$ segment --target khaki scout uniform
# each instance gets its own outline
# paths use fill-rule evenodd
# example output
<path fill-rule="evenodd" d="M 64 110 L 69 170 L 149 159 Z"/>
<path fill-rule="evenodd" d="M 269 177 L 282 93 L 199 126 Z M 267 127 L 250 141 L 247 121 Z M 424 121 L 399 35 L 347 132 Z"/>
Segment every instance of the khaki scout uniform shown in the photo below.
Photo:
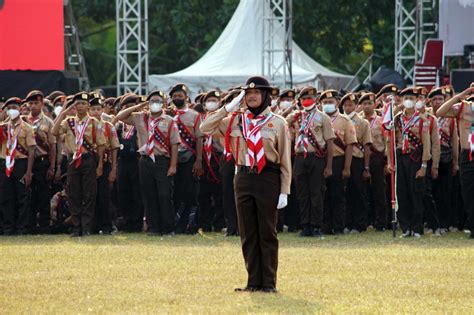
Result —
<path fill-rule="evenodd" d="M 173 145 L 181 144 L 178 130 L 173 118 L 162 113 L 159 117 L 159 121 L 154 132 L 155 136 L 155 140 L 153 146 L 154 161 L 146 154 L 146 147 L 149 135 L 148 128 L 148 124 L 149 120 L 154 118 L 147 112 L 135 112 L 127 119 L 123 122 L 135 126 L 137 133 L 138 145 L 141 156 L 139 163 L 140 186 L 142 191 L 145 213 L 147 219 L 148 229 L 148 233 L 159 233 L 168 234 L 174 232 L 174 220 L 175 214 L 172 203 L 172 178 L 167 176 L 171 154 L 171 149 Z"/>
<path fill-rule="evenodd" d="M 268 107 L 259 114 L 269 118 L 260 130 L 266 164 L 262 171 L 258 174 L 255 168 L 251 168 L 246 161 L 247 151 L 247 143 L 241 130 L 243 121 L 246 116 L 241 112 L 229 114 L 222 108 L 208 115 L 201 125 L 202 132 L 216 136 L 226 137 L 227 141 L 226 147 L 231 151 L 236 163 L 236 173 L 234 183 L 240 233 L 243 253 L 248 273 L 248 286 L 254 286 L 275 287 L 278 261 L 278 243 L 276 227 L 277 221 L 277 212 L 276 207 L 280 193 L 285 194 L 290 194 L 291 172 L 291 140 L 289 136 L 287 124 L 283 118 L 275 114 Z M 264 246 L 260 244 L 259 235 L 266 240 Z"/>
<path fill-rule="evenodd" d="M 294 150 L 296 154 L 294 165 L 293 174 L 296 184 L 296 192 L 300 208 L 301 225 L 305 228 L 305 234 L 310 234 L 314 233 L 314 229 L 322 229 L 323 220 L 324 188 L 324 169 L 326 165 L 327 151 L 326 141 L 333 140 L 335 136 L 329 116 L 315 108 L 309 112 L 303 111 L 298 111 L 294 112 L 287 117 L 287 120 L 290 130 L 294 130 L 294 141 L 295 145 Z"/>
<path fill-rule="evenodd" d="M 97 147 L 106 145 L 106 140 L 104 134 L 104 124 L 94 118 L 87 115 L 81 119 L 76 116 L 70 116 L 61 122 L 59 130 L 59 135 L 64 135 L 64 151 L 68 159 L 67 177 L 69 188 L 71 216 L 74 232 L 85 234 L 92 232 L 92 227 L 93 223 L 97 192 L 96 169 L 96 157 Z M 89 122 L 84 132 L 82 148 L 82 155 L 79 167 L 76 166 L 73 156 L 77 149 L 75 133 L 73 131 L 76 127 L 85 123 L 89 117 Z"/>
<path fill-rule="evenodd" d="M 7 138 L 8 140 L 7 131 L 10 126 L 9 120 L 0 124 L 0 208 L 3 214 L 3 222 L 2 226 L 4 235 L 23 234 L 28 234 L 29 215 L 28 191 L 22 180 L 27 170 L 28 158 L 28 149 L 36 145 L 33 128 L 19 118 L 14 127 L 13 135 L 17 134 L 17 141 L 15 163 L 12 172 L 9 177 L 6 174 Z"/>
<path fill-rule="evenodd" d="M 423 195 L 425 187 L 425 178 L 416 179 L 416 173 L 421 167 L 423 161 L 428 162 L 431 158 L 431 141 L 429 129 L 429 121 L 416 113 L 409 117 L 406 115 L 406 111 L 394 116 L 395 128 L 395 134 L 397 161 L 396 169 L 397 183 L 397 197 L 399 206 L 398 217 L 402 231 L 405 233 L 410 231 L 419 234 L 423 234 Z M 409 124 L 412 118 L 413 123 Z M 416 114 L 417 118 L 413 118 Z"/>
<path fill-rule="evenodd" d="M 368 214 L 369 210 L 366 186 L 362 178 L 362 174 L 365 167 L 364 161 L 365 147 L 372 143 L 372 138 L 369 123 L 361 117 L 358 113 L 354 111 L 348 117 L 352 122 L 355 129 L 357 142 L 353 145 L 353 150 L 351 166 L 351 173 L 347 188 L 346 194 L 347 200 L 346 209 L 345 226 L 350 230 L 355 230 L 361 232 L 366 230 L 368 225 Z"/>
<path fill-rule="evenodd" d="M 33 178 L 31 187 L 30 220 L 30 227 L 35 230 L 37 223 L 41 232 L 48 232 L 50 223 L 50 200 L 52 195 L 49 184 L 46 179 L 51 164 L 50 159 L 56 160 L 56 156 L 50 156 L 50 148 L 56 145 L 56 138 L 52 133 L 53 121 L 42 113 L 36 117 L 28 116 L 22 118 L 33 127 L 35 138 L 37 145 L 35 151 L 35 160 L 33 166 Z"/>
<path fill-rule="evenodd" d="M 459 130 L 460 152 L 460 176 L 463 199 L 464 205 L 469 215 L 469 225 L 467 228 L 471 230 L 471 239 L 474 235 L 474 208 L 474 141 L 473 137 L 474 131 L 474 102 L 470 102 L 465 100 L 452 106 L 445 117 L 455 117 L 457 120 Z"/>
<path fill-rule="evenodd" d="M 345 160 L 345 154 L 346 146 L 357 143 L 356 131 L 354 125 L 346 115 L 341 114 L 337 111 L 330 117 L 335 135 L 333 157 L 333 171 L 332 176 L 327 179 L 327 191 L 325 199 L 324 214 L 324 231 L 328 234 L 339 234 L 343 232 L 345 225 L 346 202 L 345 191 L 345 183 L 342 176 L 342 172 L 344 168 Z"/>

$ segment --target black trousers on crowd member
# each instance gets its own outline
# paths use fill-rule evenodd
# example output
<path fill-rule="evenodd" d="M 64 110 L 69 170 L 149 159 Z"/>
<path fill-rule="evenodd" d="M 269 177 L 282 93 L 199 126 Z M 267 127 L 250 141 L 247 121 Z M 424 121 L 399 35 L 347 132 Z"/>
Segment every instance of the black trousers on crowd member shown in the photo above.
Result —
<path fill-rule="evenodd" d="M 474 159 L 470 161 L 470 154 L 469 150 L 462 150 L 460 157 L 460 177 L 462 192 L 463 199 L 468 218 L 466 224 L 466 228 L 471 231 L 471 237 L 474 237 Z"/>
<path fill-rule="evenodd" d="M 140 179 L 140 186 L 143 198 L 144 205 L 148 228 L 148 232 L 153 233 L 158 233 L 167 234 L 174 231 L 174 211 L 172 203 L 172 177 L 167 176 L 170 160 L 169 158 L 162 156 L 155 156 L 155 162 L 147 156 L 142 156 L 139 161 Z"/>
<path fill-rule="evenodd" d="M 323 172 L 326 164 L 326 158 L 320 158 L 313 154 L 308 154 L 306 158 L 301 154 L 296 155 L 293 171 L 296 187 L 296 193 L 300 209 L 301 226 L 308 228 L 310 227 L 314 228 L 321 229 L 323 225 L 323 213 L 324 197 L 325 181 Z"/>
<path fill-rule="evenodd" d="M 96 167 L 96 159 L 94 155 L 90 153 L 82 154 L 81 165 L 77 169 L 75 163 L 69 159 L 67 169 L 67 178 L 69 189 L 68 194 L 70 201 L 70 209 L 73 228 L 73 232 L 82 233 L 89 233 L 92 231 L 96 202 L 97 190 Z"/>
<path fill-rule="evenodd" d="M 103 174 L 97 180 L 97 192 L 95 212 L 96 231 L 103 231 L 104 234 L 110 234 L 112 231 L 112 221 L 111 196 L 111 185 L 108 180 L 109 175 L 111 171 L 111 163 L 107 161 L 103 163 Z"/>
<path fill-rule="evenodd" d="M 234 183 L 233 185 L 235 170 L 235 162 L 233 158 L 228 162 L 222 157 L 220 164 L 220 172 L 222 179 L 223 205 L 225 218 L 227 229 L 226 235 L 237 235 L 238 233 L 237 215 L 235 202 L 234 189 Z"/>
<path fill-rule="evenodd" d="M 452 178 L 452 189 L 451 208 L 452 210 L 450 216 L 450 226 L 460 229 L 464 229 L 466 225 L 467 217 L 466 212 L 464 206 L 463 195 L 461 186 L 460 171 Z"/>
<path fill-rule="evenodd" d="M 199 192 L 199 217 L 198 215 L 199 227 L 201 228 L 206 232 L 210 232 L 213 230 L 219 233 L 225 226 L 224 212 L 223 205 L 222 180 L 219 171 L 219 166 L 220 158 L 218 162 L 212 157 L 211 162 L 212 171 L 215 177 L 213 177 L 206 162 L 203 162 L 204 174 L 200 179 Z"/>
<path fill-rule="evenodd" d="M 398 214 L 398 218 L 401 228 L 404 233 L 410 231 L 416 233 L 423 234 L 423 200 L 425 185 L 425 178 L 416 179 L 416 173 L 421 167 L 421 161 L 413 161 L 409 154 L 401 154 L 401 151 L 397 151 L 397 198 L 399 206 Z"/>
<path fill-rule="evenodd" d="M 452 161 L 450 161 L 445 163 L 441 162 L 439 164 L 438 178 L 433 181 L 433 194 L 438 211 L 439 215 L 439 222 L 440 228 L 448 229 L 451 223 L 450 220 L 452 210 L 451 206 L 451 202 L 452 186 L 451 187 L 452 179 Z"/>
<path fill-rule="evenodd" d="M 326 182 L 327 189 L 324 201 L 323 224 L 323 231 L 327 234 L 338 234 L 342 233 L 345 225 L 345 217 L 346 199 L 345 195 L 346 185 L 346 180 L 343 179 L 342 174 L 345 157 L 343 156 L 333 157 L 333 175 L 327 179 Z"/>
<path fill-rule="evenodd" d="M 368 220 L 368 210 L 367 187 L 367 182 L 362 180 L 362 174 L 364 170 L 364 162 L 363 158 L 357 158 L 353 157 L 351 164 L 351 176 L 348 182 L 346 194 L 346 220 L 345 225 L 347 228 L 361 232 L 367 230 Z"/>
<path fill-rule="evenodd" d="M 288 195 L 288 206 L 283 209 L 284 211 L 283 219 L 285 224 L 288 226 L 288 232 L 296 232 L 300 227 L 300 217 L 299 212 L 300 212 L 298 199 L 297 198 L 296 193 L 291 193 L 293 194 Z M 296 181 L 292 177 L 291 188 L 290 186 L 292 192 L 296 192 Z"/>
<path fill-rule="evenodd" d="M 423 216 L 425 223 L 426 221 L 426 226 L 434 231 L 440 227 L 439 220 L 439 216 L 438 209 L 436 205 L 435 200 L 433 196 L 433 181 L 431 173 L 432 163 L 433 162 L 429 161 L 427 169 L 424 183 L 423 204 Z"/>
<path fill-rule="evenodd" d="M 260 174 L 251 174 L 238 171 L 234 179 L 234 185 L 236 201 L 238 222 L 242 248 L 245 264 L 248 274 L 247 286 L 276 287 L 278 260 L 278 241 L 276 228 L 278 212 L 276 208 L 280 192 L 280 179 L 279 168 L 272 169 L 267 165 Z"/>
<path fill-rule="evenodd" d="M 370 196 L 369 200 L 371 200 L 370 210 L 374 215 L 373 222 L 375 229 L 382 230 L 386 228 L 388 224 L 388 216 L 390 212 L 387 211 L 387 202 L 385 192 L 386 187 L 385 176 L 385 166 L 386 162 L 383 154 L 377 153 L 371 153 L 369 166 L 371 175 L 369 187 Z"/>
<path fill-rule="evenodd" d="M 48 170 L 50 166 L 49 156 L 38 157 L 34 160 L 33 169 L 33 175 L 31 187 L 30 216 L 30 228 L 32 232 L 46 233 L 49 231 L 50 221 L 50 201 L 52 196 L 50 183 L 46 179 Z"/>
<path fill-rule="evenodd" d="M 118 164 L 118 183 L 117 185 L 119 202 L 119 206 L 121 214 L 124 219 L 124 230 L 130 232 L 140 232 L 143 228 L 143 220 L 144 212 L 142 199 L 142 195 L 140 189 L 139 162 L 139 156 L 134 156 L 129 158 L 120 158 Z"/>
<path fill-rule="evenodd" d="M 177 172 L 174 178 L 174 197 L 173 197 L 176 214 L 176 225 L 175 229 L 176 233 L 195 233 L 193 225 L 196 224 L 195 219 L 195 215 L 197 211 L 197 202 L 198 182 L 192 171 L 193 165 L 195 161 L 195 157 L 193 156 L 188 161 L 180 163 L 178 161 Z"/>
<path fill-rule="evenodd" d="M 22 181 L 27 169 L 27 159 L 16 159 L 14 167 L 10 177 L 7 177 L 5 173 L 5 160 L 0 158 L 0 210 L 2 210 L 3 218 L 3 235 L 28 234 L 29 214 L 29 192 Z"/>

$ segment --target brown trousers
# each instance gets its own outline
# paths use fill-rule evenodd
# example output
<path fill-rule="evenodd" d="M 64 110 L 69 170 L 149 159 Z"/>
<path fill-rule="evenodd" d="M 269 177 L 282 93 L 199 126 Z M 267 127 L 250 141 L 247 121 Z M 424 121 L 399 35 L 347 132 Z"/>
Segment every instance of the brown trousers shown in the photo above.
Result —
<path fill-rule="evenodd" d="M 261 174 L 255 174 L 237 173 L 234 179 L 234 184 L 238 223 L 240 233 L 242 249 L 246 267 L 248 274 L 248 286 L 276 287 L 276 278 L 278 263 L 278 242 L 276 226 L 277 224 L 278 212 L 276 208 L 280 192 L 280 174 L 264 170 Z"/>
<path fill-rule="evenodd" d="M 68 171 L 67 175 L 68 189 L 68 195 L 70 199 L 70 208 L 73 227 L 74 231 L 79 232 L 91 232 L 95 209 L 97 189 L 96 170 L 96 160 L 92 155 L 88 154 L 82 157 L 80 168 L 75 168 L 75 164 L 68 160 Z"/>

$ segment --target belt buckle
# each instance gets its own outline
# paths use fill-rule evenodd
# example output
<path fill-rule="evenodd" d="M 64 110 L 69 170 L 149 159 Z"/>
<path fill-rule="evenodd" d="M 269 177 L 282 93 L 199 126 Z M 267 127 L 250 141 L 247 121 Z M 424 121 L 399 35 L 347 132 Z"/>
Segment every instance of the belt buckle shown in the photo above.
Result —
<path fill-rule="evenodd" d="M 248 167 L 248 173 L 251 174 L 257 174 L 257 168 L 255 167 Z"/>

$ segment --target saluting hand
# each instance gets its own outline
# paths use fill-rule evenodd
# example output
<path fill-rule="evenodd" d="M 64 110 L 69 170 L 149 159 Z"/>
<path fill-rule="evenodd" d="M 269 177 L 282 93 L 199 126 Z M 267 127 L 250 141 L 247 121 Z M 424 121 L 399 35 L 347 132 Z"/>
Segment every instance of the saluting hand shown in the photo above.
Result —
<path fill-rule="evenodd" d="M 234 112 L 238 110 L 240 106 L 240 104 L 245 94 L 245 92 L 246 91 L 242 90 L 239 95 L 232 100 L 229 104 L 225 105 L 225 108 L 227 112 Z"/>

